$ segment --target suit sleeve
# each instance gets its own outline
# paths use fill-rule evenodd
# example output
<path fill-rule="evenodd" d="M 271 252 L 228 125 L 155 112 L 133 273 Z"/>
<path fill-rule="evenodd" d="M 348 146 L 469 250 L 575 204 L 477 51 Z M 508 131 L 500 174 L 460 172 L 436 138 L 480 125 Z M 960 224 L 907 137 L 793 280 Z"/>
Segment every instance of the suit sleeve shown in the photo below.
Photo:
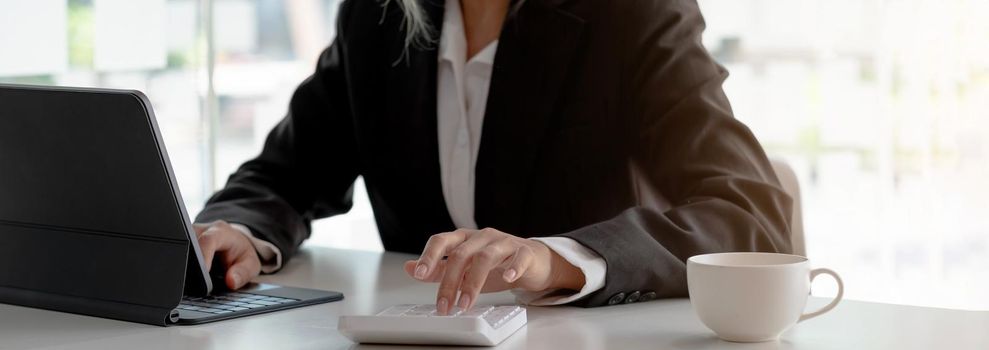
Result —
<path fill-rule="evenodd" d="M 299 85 L 292 97 L 287 115 L 270 133 L 259 156 L 243 164 L 229 179 L 225 187 L 213 195 L 197 218 L 197 222 L 224 220 L 245 225 L 259 238 L 275 245 L 287 261 L 310 234 L 311 220 L 346 212 L 352 207 L 353 183 L 358 175 L 357 150 L 343 70 L 342 44 L 339 39 L 319 56 L 316 72 Z"/>
<path fill-rule="evenodd" d="M 635 293 L 652 297 L 678 297 L 687 296 L 685 259 L 697 254 L 732 251 L 790 252 L 789 234 L 792 200 L 783 192 L 764 152 L 752 133 L 733 117 L 729 103 L 721 87 L 728 73 L 714 61 L 700 43 L 704 24 L 696 2 L 683 0 L 667 1 L 646 0 L 638 3 L 638 9 L 631 14 L 627 32 L 622 34 L 628 41 L 623 85 L 626 89 L 629 138 L 633 139 L 631 159 L 644 173 L 644 180 L 671 204 L 668 208 L 642 206 L 629 208 L 616 217 L 561 235 L 574 239 L 602 256 L 607 265 L 604 288 L 575 303 L 584 306 L 599 306 L 622 302 L 622 296 Z"/>

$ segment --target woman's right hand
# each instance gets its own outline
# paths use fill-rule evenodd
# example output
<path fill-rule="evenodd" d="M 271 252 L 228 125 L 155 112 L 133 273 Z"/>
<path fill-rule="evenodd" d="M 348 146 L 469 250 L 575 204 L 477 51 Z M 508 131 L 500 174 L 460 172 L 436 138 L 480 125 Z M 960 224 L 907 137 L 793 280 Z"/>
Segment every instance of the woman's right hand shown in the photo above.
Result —
<path fill-rule="evenodd" d="M 220 268 L 225 272 L 224 279 L 226 286 L 232 290 L 239 289 L 259 275 L 261 270 L 261 263 L 254 245 L 246 235 L 236 229 L 227 222 L 221 220 L 205 224 L 193 224 L 207 270 L 211 270 L 214 262 L 221 264 Z"/>

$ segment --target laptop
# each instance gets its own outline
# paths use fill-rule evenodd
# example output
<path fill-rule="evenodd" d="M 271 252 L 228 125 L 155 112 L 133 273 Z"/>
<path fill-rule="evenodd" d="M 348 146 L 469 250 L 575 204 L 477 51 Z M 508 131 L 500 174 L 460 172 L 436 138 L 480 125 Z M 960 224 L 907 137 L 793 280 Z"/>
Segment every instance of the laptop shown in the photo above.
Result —
<path fill-rule="evenodd" d="M 196 236 L 186 211 L 148 98 L 139 91 L 14 85 L 0 84 L 0 303 L 11 304 L 163 326 L 198 324 L 334 301 L 344 299 L 342 293 L 255 283 L 236 291 L 223 290 L 222 279 L 215 282 L 206 269 Z"/>

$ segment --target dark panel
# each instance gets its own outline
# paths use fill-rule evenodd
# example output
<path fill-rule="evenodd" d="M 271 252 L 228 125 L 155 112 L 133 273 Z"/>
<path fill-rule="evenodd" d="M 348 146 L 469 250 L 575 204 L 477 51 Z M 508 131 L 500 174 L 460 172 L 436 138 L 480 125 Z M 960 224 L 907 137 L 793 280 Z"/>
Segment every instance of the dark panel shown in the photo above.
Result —
<path fill-rule="evenodd" d="M 181 277 L 184 273 L 187 244 L 151 241 L 80 233 L 54 229 L 22 227 L 0 223 L 0 267 L 0 285 L 42 292 L 170 308 L 178 304 L 182 293 Z"/>
<path fill-rule="evenodd" d="M 92 316 L 96 316 L 134 322 L 163 326 L 168 324 L 172 308 L 162 308 L 121 303 L 115 302 L 74 297 L 0 286 L 0 300 L 12 304 Z"/>
<path fill-rule="evenodd" d="M 0 199 L 0 220 L 120 233 L 166 239 L 185 240 L 186 236 L 173 194 L 158 152 L 158 146 L 142 102 L 134 96 L 123 93 L 99 93 L 20 90 L 0 87 Z"/>

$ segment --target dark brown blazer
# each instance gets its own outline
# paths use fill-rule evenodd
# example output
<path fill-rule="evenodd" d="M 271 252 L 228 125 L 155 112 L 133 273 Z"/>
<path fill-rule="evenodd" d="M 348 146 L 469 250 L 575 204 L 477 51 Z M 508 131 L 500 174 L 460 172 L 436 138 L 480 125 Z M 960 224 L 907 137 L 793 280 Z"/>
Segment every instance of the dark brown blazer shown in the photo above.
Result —
<path fill-rule="evenodd" d="M 759 143 L 742 123 L 735 119 L 721 86 L 728 73 L 713 60 L 700 42 L 704 23 L 695 0 L 527 0 L 505 22 L 495 61 L 476 170 L 475 215 L 477 224 L 524 237 L 560 235 L 574 239 L 601 255 L 607 263 L 606 286 L 575 304 L 594 307 L 628 299 L 626 295 L 669 297 L 686 295 L 685 260 L 695 254 L 726 251 L 788 252 L 791 200 L 783 191 Z M 347 0 L 340 8 L 337 39 L 320 57 L 316 71 L 296 89 L 286 117 L 270 134 L 260 156 L 245 163 L 209 201 L 197 222 L 221 219 L 244 224 L 281 249 L 287 260 L 310 234 L 310 221 L 350 210 L 354 180 L 363 175 L 385 249 L 418 254 L 431 234 L 454 230 L 441 191 L 437 134 L 437 49 L 412 47 L 405 57 L 402 13 L 393 5 L 383 9 L 379 0 Z M 442 24 L 443 0 L 423 0 L 432 24 Z"/>

